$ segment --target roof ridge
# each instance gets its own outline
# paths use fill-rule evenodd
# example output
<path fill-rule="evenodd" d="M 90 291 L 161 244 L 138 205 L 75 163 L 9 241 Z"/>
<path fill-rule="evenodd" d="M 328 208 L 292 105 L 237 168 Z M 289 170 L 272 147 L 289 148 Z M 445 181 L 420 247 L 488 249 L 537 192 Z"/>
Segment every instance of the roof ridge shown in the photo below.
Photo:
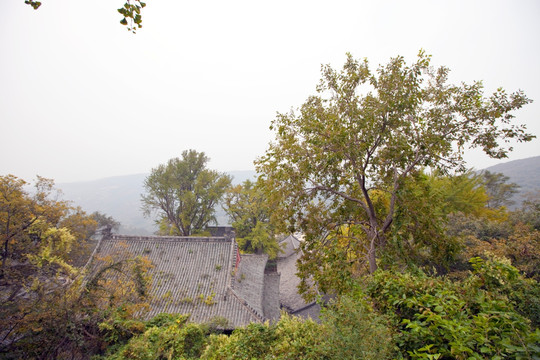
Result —
<path fill-rule="evenodd" d="M 293 315 L 298 313 L 313 306 L 318 304 L 317 301 L 313 301 L 300 308 L 295 310 L 293 310 L 289 307 L 287 306 L 283 306 L 286 307 L 287 309 L 291 309 L 290 314 Z"/>
<path fill-rule="evenodd" d="M 234 282 L 233 275 L 236 271 L 236 262 L 237 248 L 237 244 L 233 237 L 231 243 L 231 247 L 229 255 L 229 263 L 227 276 L 226 280 L 226 284 L 227 288 L 232 288 L 232 286 Z"/>
<path fill-rule="evenodd" d="M 132 235 L 128 235 L 114 234 L 110 236 L 110 240 L 118 240 L 141 241 L 153 241 L 157 240 L 169 242 L 229 242 L 233 240 L 227 237 L 203 236 L 194 237 L 178 236 L 166 236 L 150 235 L 144 236 Z"/>
<path fill-rule="evenodd" d="M 85 265 L 83 266 L 82 271 L 83 272 L 87 270 L 92 262 L 93 262 L 95 255 L 100 247 L 105 237 L 101 237 L 98 241 L 98 242 L 94 248 Z"/>

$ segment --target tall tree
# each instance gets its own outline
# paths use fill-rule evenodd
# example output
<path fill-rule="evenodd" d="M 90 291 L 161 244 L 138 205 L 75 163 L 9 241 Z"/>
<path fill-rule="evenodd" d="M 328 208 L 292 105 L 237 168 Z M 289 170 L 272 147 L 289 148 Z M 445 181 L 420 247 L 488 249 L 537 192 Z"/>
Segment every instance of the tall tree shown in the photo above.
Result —
<path fill-rule="evenodd" d="M 89 216 L 94 220 L 95 220 L 97 224 L 95 228 L 88 234 L 89 237 L 97 235 L 110 235 L 114 231 L 118 231 L 121 224 L 112 217 L 100 212 L 96 211 Z"/>
<path fill-rule="evenodd" d="M 498 208 L 502 206 L 509 206 L 515 203 L 511 198 L 514 194 L 518 193 L 519 185 L 508 182 L 510 178 L 501 173 L 494 173 L 486 170 L 482 172 L 485 188 L 489 197 L 487 206 L 491 208 Z"/>
<path fill-rule="evenodd" d="M 157 222 L 161 227 L 160 232 L 166 234 L 188 236 L 201 231 L 210 223 L 215 221 L 215 207 L 221 199 L 226 189 L 230 186 L 231 180 L 230 176 L 205 168 L 209 159 L 204 153 L 193 150 L 187 150 L 182 153 L 182 158 L 172 158 L 166 164 L 162 164 L 152 170 L 150 175 L 145 179 L 144 186 L 146 193 L 142 195 L 142 204 L 144 212 L 149 217 L 153 211 L 158 211 L 158 218 Z"/>
<path fill-rule="evenodd" d="M 271 211 L 265 195 L 260 186 L 250 180 L 246 180 L 243 184 L 230 187 L 225 194 L 223 208 L 231 220 L 236 233 L 236 239 L 241 250 L 250 253 L 267 253 L 271 259 L 276 257 L 280 249 L 276 237 L 275 228 L 271 222 Z"/>
<path fill-rule="evenodd" d="M 371 273 L 377 269 L 377 252 L 387 245 L 387 237 L 394 219 L 400 190 L 413 172 L 421 168 L 436 169 L 444 173 L 465 170 L 464 152 L 465 148 L 480 148 L 491 158 L 504 158 L 512 148 L 504 146 L 508 140 L 529 141 L 535 137 L 527 132 L 525 126 L 512 124 L 512 112 L 531 102 L 521 90 L 508 95 L 502 88 L 488 97 L 484 96 L 482 83 L 454 85 L 448 83 L 449 69 L 444 67 L 435 69 L 430 66 L 430 57 L 421 51 L 413 64 L 407 65 L 403 57 L 392 58 L 387 65 L 379 67 L 375 74 L 370 70 L 367 60 L 357 61 L 349 54 L 341 72 L 328 66 L 322 66 L 322 78 L 315 95 L 308 98 L 296 113 L 278 114 L 271 127 L 276 133 L 276 140 L 271 144 L 265 155 L 256 161 L 257 169 L 265 181 L 267 194 L 274 204 L 276 217 L 291 230 L 302 230 L 307 237 L 304 246 L 307 257 L 328 230 L 329 225 L 352 224 L 361 228 L 366 245 L 359 251 L 356 261 L 365 255 Z"/>

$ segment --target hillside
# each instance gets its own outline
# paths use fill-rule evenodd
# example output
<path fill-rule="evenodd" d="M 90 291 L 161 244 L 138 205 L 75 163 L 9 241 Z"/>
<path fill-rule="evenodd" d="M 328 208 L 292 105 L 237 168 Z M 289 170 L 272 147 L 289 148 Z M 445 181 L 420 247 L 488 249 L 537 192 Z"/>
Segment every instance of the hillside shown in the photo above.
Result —
<path fill-rule="evenodd" d="M 143 183 L 148 174 L 137 174 L 131 175 L 113 177 L 101 179 L 93 181 L 66 183 L 57 184 L 57 187 L 64 193 L 64 199 L 72 201 L 74 205 L 80 206 L 89 213 L 96 211 L 109 215 L 121 223 L 120 233 L 128 235 L 132 234 L 137 235 L 149 235 L 155 232 L 154 224 L 152 220 L 144 217 L 141 208 L 140 198 L 143 191 Z M 232 176 L 234 184 L 239 184 L 247 179 L 251 179 L 255 177 L 255 171 L 232 171 L 227 173 Z M 220 206 L 217 210 L 217 219 L 219 224 L 227 224 L 227 218 Z"/>
<path fill-rule="evenodd" d="M 501 173 L 509 177 L 511 182 L 515 183 L 520 186 L 519 193 L 514 196 L 513 199 L 518 206 L 521 202 L 526 194 L 540 190 L 540 156 L 539 156 L 511 161 L 492 166 L 485 169 L 491 172 Z"/>
<path fill-rule="evenodd" d="M 521 186 L 521 191 L 525 192 L 529 191 L 533 191 L 540 188 L 540 156 L 533 157 L 502 163 L 486 168 L 487 171 L 502 173 L 510 178 L 511 181 Z"/>

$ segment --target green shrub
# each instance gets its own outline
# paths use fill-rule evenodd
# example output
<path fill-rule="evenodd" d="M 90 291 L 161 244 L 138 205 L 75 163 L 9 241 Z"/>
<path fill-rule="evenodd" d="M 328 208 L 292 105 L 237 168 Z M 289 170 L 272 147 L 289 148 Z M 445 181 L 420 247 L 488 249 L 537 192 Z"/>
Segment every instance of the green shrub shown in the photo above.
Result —
<path fill-rule="evenodd" d="M 186 323 L 189 319 L 189 315 L 172 314 L 164 313 L 160 313 L 147 322 L 146 325 L 147 328 L 156 327 L 162 327 L 168 325 L 181 323 L 182 324 Z"/>
<path fill-rule="evenodd" d="M 505 295 L 487 288 L 511 282 L 517 275 L 512 267 L 506 264 L 494 264 L 490 262 L 484 269 L 492 268 L 483 277 L 472 274 L 461 282 L 453 282 L 446 278 L 430 277 L 422 273 L 415 274 L 380 271 L 370 278 L 366 291 L 379 311 L 392 317 L 399 334 L 395 337 L 403 358 L 463 359 L 532 359 L 540 355 L 540 350 L 537 345 L 540 340 L 540 330 L 532 331 L 528 320 L 518 313 Z"/>
<path fill-rule="evenodd" d="M 211 336 L 208 347 L 203 356 L 203 359 L 264 359 L 265 355 L 271 352 L 271 345 L 276 341 L 275 326 L 264 324 L 251 323 L 245 327 L 236 329 L 228 338 L 223 335 Z"/>
<path fill-rule="evenodd" d="M 320 346 L 324 348 L 324 352 L 329 359 L 392 359 L 396 348 L 388 318 L 375 313 L 369 304 L 364 300 L 362 295 L 358 294 L 354 297 L 350 296 L 342 296 L 327 309 L 323 309 L 322 320 L 323 327 L 321 333 L 323 338 Z"/>
<path fill-rule="evenodd" d="M 219 335 L 211 335 L 208 348 L 201 358 L 210 360 L 225 359 L 314 359 L 327 359 L 320 344 L 323 339 L 321 326 L 311 320 L 303 320 L 297 317 L 292 317 L 284 314 L 276 325 L 268 324 L 251 324 L 245 327 L 235 330 L 231 336 Z"/>
<path fill-rule="evenodd" d="M 161 314 L 149 322 L 149 325 L 158 325 L 148 327 L 144 334 L 134 337 L 125 345 L 107 358 L 111 360 L 122 360 L 126 359 L 141 360 L 166 359 L 198 359 L 206 346 L 207 334 L 201 325 L 186 322 L 188 317 L 185 315 L 171 315 Z"/>
<path fill-rule="evenodd" d="M 511 265 L 509 260 L 497 257 L 487 254 L 488 260 L 477 257 L 471 259 L 470 261 L 474 271 L 475 279 L 481 282 L 477 285 L 487 291 L 498 294 L 508 299 L 513 305 L 516 311 L 530 320 L 533 328 L 540 328 L 540 285 L 536 280 L 523 277 L 516 268 Z"/>
<path fill-rule="evenodd" d="M 289 316 L 284 313 L 278 323 L 276 324 L 274 333 L 275 337 L 269 353 L 266 358 L 271 359 L 322 359 L 326 358 L 324 349 L 319 345 L 324 341 L 322 327 L 311 319 L 306 320 L 296 317 Z"/>
<path fill-rule="evenodd" d="M 124 317 L 121 312 L 114 312 L 111 317 L 99 323 L 99 329 L 101 333 L 102 339 L 106 341 L 109 345 L 113 345 L 125 342 L 136 335 L 141 334 L 145 331 L 145 326 L 144 322 Z"/>

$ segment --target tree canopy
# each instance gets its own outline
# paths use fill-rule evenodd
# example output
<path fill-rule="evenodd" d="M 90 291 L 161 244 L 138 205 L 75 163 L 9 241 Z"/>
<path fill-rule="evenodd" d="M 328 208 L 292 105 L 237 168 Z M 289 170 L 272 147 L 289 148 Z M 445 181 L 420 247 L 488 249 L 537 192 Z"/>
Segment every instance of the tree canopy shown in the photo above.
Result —
<path fill-rule="evenodd" d="M 1 255 L 0 278 L 5 286 L 12 281 L 22 286 L 21 279 L 27 277 L 29 269 L 36 265 L 33 260 L 43 256 L 51 267 L 60 267 L 69 272 L 70 267 L 67 263 L 71 252 L 82 246 L 96 224 L 93 219 L 89 218 L 81 209 L 71 206 L 69 202 L 60 200 L 54 191 L 54 182 L 49 179 L 38 177 L 32 195 L 25 189 L 27 182 L 12 175 L 0 176 L 0 238 L 2 249 Z M 46 261 L 41 258 L 40 263 Z M 39 267 L 44 268 L 42 263 Z"/>
<path fill-rule="evenodd" d="M 315 250 L 313 244 L 317 241 L 319 248 L 332 243 L 327 236 L 332 230 L 345 225 L 358 228 L 358 242 L 362 242 L 351 261 L 356 262 L 368 258 L 370 273 L 377 269 L 377 253 L 385 248 L 400 198 L 400 191 L 410 177 L 421 169 L 437 170 L 444 174 L 466 169 L 464 150 L 471 148 L 481 148 L 491 158 L 505 158 L 512 147 L 507 143 L 512 140 L 520 142 L 530 141 L 534 136 L 526 132 L 525 126 L 513 124 L 514 111 L 531 102 L 521 90 L 509 94 L 501 88 L 490 96 L 485 96 L 482 83 L 454 85 L 448 83 L 449 68 L 443 67 L 436 69 L 430 66 L 431 57 L 420 51 L 417 60 L 409 66 L 401 56 L 393 58 L 374 72 L 370 68 L 367 60 L 357 61 L 349 54 L 342 70 L 338 72 L 328 65 L 322 67 L 322 78 L 317 88 L 317 94 L 312 96 L 296 111 L 277 115 L 271 126 L 277 136 L 265 154 L 256 161 L 257 169 L 265 183 L 266 192 L 276 210 L 275 214 L 283 228 L 302 231 L 306 234 L 305 257 Z"/>
<path fill-rule="evenodd" d="M 160 234 L 190 236 L 205 229 L 209 223 L 215 222 L 215 207 L 221 199 L 226 190 L 230 186 L 231 180 L 230 176 L 205 168 L 209 159 L 204 153 L 193 150 L 187 150 L 182 153 L 182 158 L 172 158 L 166 164 L 162 164 L 152 170 L 150 175 L 145 179 L 144 188 L 146 193 L 142 195 L 142 205 L 146 215 L 150 216 L 155 210 L 159 213 L 157 222 L 160 226 Z"/>
<path fill-rule="evenodd" d="M 143 312 L 147 298 L 144 291 L 148 281 L 146 272 L 150 266 L 149 262 L 141 258 L 125 260 L 126 253 L 101 259 L 97 257 L 93 259 L 92 273 L 87 273 L 82 265 L 87 263 L 91 252 L 89 238 L 95 231 L 99 222 L 105 222 L 113 226 L 117 223 L 111 218 L 97 212 L 90 217 L 67 201 L 59 200 L 60 194 L 55 191 L 53 180 L 38 177 L 33 190 L 27 188 L 27 182 L 13 175 L 0 176 L 0 243 L 2 247 L 0 269 L 0 359 L 32 359 L 87 358 L 106 347 L 106 331 L 114 331 L 114 324 L 119 318 L 130 320 Z M 115 282 L 109 280 L 105 274 L 116 274 Z"/>
<path fill-rule="evenodd" d="M 250 253 L 267 253 L 271 259 L 276 257 L 280 251 L 276 236 L 275 227 L 271 222 L 271 209 L 267 201 L 264 193 L 259 185 L 247 179 L 243 184 L 234 186 L 228 189 L 225 195 L 224 200 L 223 208 L 229 217 L 236 234 L 236 239 L 241 250 Z"/>

